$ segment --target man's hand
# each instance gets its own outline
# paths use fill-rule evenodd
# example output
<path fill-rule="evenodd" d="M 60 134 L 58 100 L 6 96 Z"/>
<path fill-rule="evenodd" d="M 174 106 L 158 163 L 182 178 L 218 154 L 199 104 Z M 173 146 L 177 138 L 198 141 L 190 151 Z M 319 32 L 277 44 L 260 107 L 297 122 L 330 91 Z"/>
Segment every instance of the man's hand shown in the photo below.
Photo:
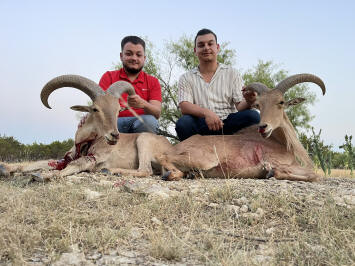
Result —
<path fill-rule="evenodd" d="M 257 96 L 257 93 L 251 90 L 245 90 L 245 87 L 243 87 L 242 92 L 246 102 L 247 102 L 247 104 L 251 106 L 255 101 Z"/>
<path fill-rule="evenodd" d="M 206 109 L 205 113 L 204 114 L 205 120 L 207 125 L 209 129 L 209 130 L 216 131 L 217 131 L 223 128 L 223 123 L 219 117 L 213 112 L 210 110 Z"/>
<path fill-rule="evenodd" d="M 127 99 L 128 101 L 128 105 L 134 108 L 144 108 L 147 102 L 138 95 L 136 94 L 134 95 L 129 95 Z"/>

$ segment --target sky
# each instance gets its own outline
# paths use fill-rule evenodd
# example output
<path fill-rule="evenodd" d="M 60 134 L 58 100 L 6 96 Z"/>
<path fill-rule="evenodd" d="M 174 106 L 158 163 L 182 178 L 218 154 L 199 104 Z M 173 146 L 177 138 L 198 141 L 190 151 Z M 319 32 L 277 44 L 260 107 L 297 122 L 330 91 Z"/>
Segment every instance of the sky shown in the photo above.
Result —
<path fill-rule="evenodd" d="M 120 44 L 122 38 L 128 35 L 146 36 L 158 50 L 163 51 L 166 43 L 170 41 L 176 41 L 184 35 L 193 36 L 202 28 L 209 28 L 217 34 L 219 43 L 229 42 L 228 48 L 236 50 L 236 61 L 234 67 L 243 72 L 256 66 L 259 60 L 272 61 L 290 74 L 311 73 L 320 77 L 325 82 L 327 93 L 322 97 L 320 88 L 310 83 L 309 88 L 316 93 L 318 101 L 309 109 L 315 117 L 310 123 L 316 131 L 322 130 L 321 137 L 327 145 L 332 144 L 335 148 L 344 143 L 345 134 L 355 136 L 355 103 L 355 66 L 355 1 L 317 1 L 256 1 L 252 0 L 246 1 L 184 1 L 140 1 L 78 0 L 74 1 L 0 0 L 0 89 L 1 93 L 0 116 L 0 135 L 12 136 L 22 143 L 29 144 L 34 142 L 47 144 L 57 140 L 61 141 L 74 137 L 78 122 L 78 115 L 68 107 L 75 105 L 86 105 L 89 100 L 88 96 L 72 88 L 66 88 L 53 92 L 49 99 L 52 109 L 45 108 L 40 101 L 40 91 L 47 82 L 57 76 L 65 74 L 78 74 L 98 82 L 103 73 L 113 69 L 114 65 L 119 62 Z"/>

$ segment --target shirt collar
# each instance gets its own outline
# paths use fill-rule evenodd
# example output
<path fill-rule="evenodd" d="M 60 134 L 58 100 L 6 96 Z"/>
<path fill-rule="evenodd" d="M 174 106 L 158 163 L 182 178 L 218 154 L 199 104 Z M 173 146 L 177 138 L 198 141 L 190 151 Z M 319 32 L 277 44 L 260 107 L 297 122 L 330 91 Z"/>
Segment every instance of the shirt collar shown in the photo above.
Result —
<path fill-rule="evenodd" d="M 121 68 L 120 71 L 119 75 L 121 79 L 123 79 L 129 81 L 130 83 L 136 83 L 141 82 L 139 83 L 144 83 L 144 72 L 142 71 L 141 70 L 137 78 L 132 82 L 129 79 L 125 70 L 123 69 L 125 68 Z"/>
<path fill-rule="evenodd" d="M 220 69 L 224 69 L 228 68 L 228 66 L 224 64 L 220 63 L 218 63 L 218 66 L 216 70 L 215 75 L 218 71 L 219 72 Z M 201 77 L 201 74 L 199 70 L 199 67 L 198 66 L 194 68 L 190 71 L 194 74 L 200 75 Z"/>

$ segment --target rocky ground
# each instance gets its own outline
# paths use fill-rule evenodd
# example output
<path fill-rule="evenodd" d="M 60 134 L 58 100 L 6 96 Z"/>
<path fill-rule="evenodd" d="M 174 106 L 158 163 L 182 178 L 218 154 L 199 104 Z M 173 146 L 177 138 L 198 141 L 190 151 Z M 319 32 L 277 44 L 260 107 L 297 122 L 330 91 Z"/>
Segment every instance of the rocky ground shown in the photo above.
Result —
<path fill-rule="evenodd" d="M 279 233 L 281 226 L 276 225 L 281 221 L 276 222 L 278 215 L 267 203 L 263 204 L 259 195 L 277 196 L 284 195 L 286 199 L 291 197 L 299 209 L 298 201 L 308 206 L 314 206 L 318 211 L 331 201 L 333 205 L 342 209 L 350 218 L 354 220 L 355 196 L 355 178 L 325 178 L 321 181 L 315 183 L 280 181 L 273 178 L 265 180 L 237 179 L 230 180 L 222 179 L 187 179 L 176 182 L 166 182 L 155 176 L 148 178 L 121 177 L 103 174 L 82 173 L 59 181 L 50 181 L 51 184 L 58 182 L 63 186 L 80 186 L 82 195 L 87 201 L 94 202 L 108 196 L 107 191 L 122 193 L 125 197 L 141 195 L 149 202 L 155 201 L 160 202 L 183 197 L 193 199 L 194 203 L 201 207 L 201 212 L 227 215 L 227 220 L 234 223 L 242 221 L 245 225 L 250 226 L 260 225 L 260 234 L 250 235 L 226 228 L 220 227 L 194 227 L 192 232 L 196 231 L 196 238 L 204 238 L 200 235 L 213 232 L 216 242 L 219 235 L 225 238 L 241 239 L 245 242 L 252 243 L 253 249 L 241 249 L 236 251 L 235 258 L 241 258 L 249 264 L 275 264 L 275 243 L 291 241 L 295 241 L 291 233 L 289 237 L 285 231 Z M 30 257 L 23 256 L 20 261 L 28 265 L 165 265 L 210 265 L 219 264 L 227 265 L 244 264 L 242 259 L 237 261 L 232 257 L 224 258 L 209 257 L 208 251 L 200 250 L 197 244 L 189 250 L 182 242 L 180 255 L 173 254 L 170 258 L 168 253 L 160 255 L 152 251 L 151 240 L 146 233 L 144 227 L 131 226 L 128 234 L 129 244 L 103 250 L 84 248 L 79 243 L 72 243 L 67 250 L 54 257 L 42 252 L 33 252 Z M 4 181 L 1 185 L 8 185 L 26 188 L 45 182 L 36 175 L 28 176 L 18 175 Z M 151 216 L 148 227 L 168 229 L 170 225 L 162 215 Z M 3 253 L 0 264 L 10 265 L 15 261 Z M 326 248 L 320 244 L 311 248 L 312 252 Z M 350 255 L 344 263 L 348 264 L 354 258 Z M 185 232 L 192 230 L 187 223 Z M 355 235 L 352 227 L 350 235 Z M 286 259 L 287 264 L 294 262 Z M 274 245 L 267 245 L 271 241 Z M 271 222 L 267 219 L 276 220 Z"/>

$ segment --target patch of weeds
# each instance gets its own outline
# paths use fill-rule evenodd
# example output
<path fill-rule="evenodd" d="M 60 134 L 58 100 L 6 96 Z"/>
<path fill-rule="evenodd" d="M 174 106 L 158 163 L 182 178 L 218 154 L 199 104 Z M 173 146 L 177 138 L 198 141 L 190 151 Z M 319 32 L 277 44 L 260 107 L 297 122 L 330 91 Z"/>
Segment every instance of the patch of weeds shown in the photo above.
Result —
<path fill-rule="evenodd" d="M 168 260 L 171 261 L 179 261 L 184 253 L 183 246 L 178 240 L 170 235 L 166 236 L 166 233 L 163 232 L 159 230 L 155 232 L 153 232 L 149 235 L 150 247 L 150 255 L 155 258 Z"/>
<path fill-rule="evenodd" d="M 208 197 L 209 201 L 209 202 L 213 202 L 222 203 L 230 202 L 238 196 L 238 195 L 237 191 L 232 187 L 233 186 L 227 185 L 222 186 L 222 187 L 211 190 Z"/>

